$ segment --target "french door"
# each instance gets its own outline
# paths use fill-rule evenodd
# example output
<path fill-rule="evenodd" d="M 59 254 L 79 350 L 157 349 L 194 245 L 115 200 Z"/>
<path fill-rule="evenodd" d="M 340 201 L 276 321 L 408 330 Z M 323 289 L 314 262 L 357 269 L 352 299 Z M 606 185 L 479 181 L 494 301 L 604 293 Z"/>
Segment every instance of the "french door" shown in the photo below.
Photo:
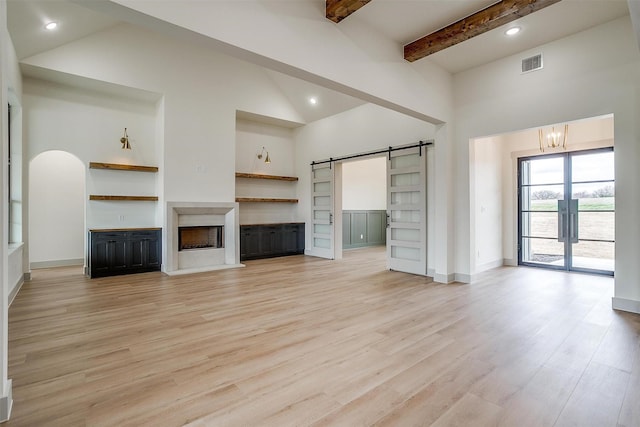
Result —
<path fill-rule="evenodd" d="M 334 199 L 334 169 L 331 161 L 317 165 L 312 165 L 311 172 L 311 185 L 312 189 L 311 200 L 312 238 L 310 252 L 311 255 L 330 259 L 334 259 Z"/>
<path fill-rule="evenodd" d="M 426 150 L 422 147 L 391 151 L 388 156 L 387 175 L 387 261 L 388 269 L 422 275 L 426 275 L 427 271 L 426 179 Z"/>
<path fill-rule="evenodd" d="M 518 162 L 519 221 L 518 226 L 519 241 L 518 246 L 519 264 L 575 271 L 591 272 L 612 275 L 614 270 L 615 234 L 615 189 L 613 148 L 600 149 L 522 158 Z"/>

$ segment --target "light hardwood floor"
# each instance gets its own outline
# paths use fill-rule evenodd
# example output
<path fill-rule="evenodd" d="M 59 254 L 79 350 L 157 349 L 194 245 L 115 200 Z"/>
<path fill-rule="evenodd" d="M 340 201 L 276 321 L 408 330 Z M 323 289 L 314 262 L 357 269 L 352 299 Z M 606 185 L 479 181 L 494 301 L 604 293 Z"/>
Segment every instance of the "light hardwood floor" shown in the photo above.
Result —
<path fill-rule="evenodd" d="M 178 277 L 155 273 L 88 280 L 76 267 L 33 271 L 33 280 L 25 284 L 9 310 L 9 377 L 13 379 L 14 409 L 8 426 L 301 426 L 313 425 L 466 426 L 508 425 L 513 426 L 640 426 L 640 316 L 611 311 L 612 278 L 521 268 L 502 268 L 486 273 L 473 285 L 431 283 L 430 279 L 384 270 L 384 252 L 377 248 L 345 252 L 345 260 L 331 261 L 301 256 L 247 262 L 247 268 Z"/>

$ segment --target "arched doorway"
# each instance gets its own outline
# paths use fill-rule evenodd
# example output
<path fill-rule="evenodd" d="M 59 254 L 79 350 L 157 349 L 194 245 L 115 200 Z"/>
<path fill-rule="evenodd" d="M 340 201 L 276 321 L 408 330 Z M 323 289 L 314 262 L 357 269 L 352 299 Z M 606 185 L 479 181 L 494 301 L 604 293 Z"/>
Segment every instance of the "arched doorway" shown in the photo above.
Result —
<path fill-rule="evenodd" d="M 29 170 L 29 253 L 32 268 L 42 268 L 67 265 L 83 265 L 85 250 L 85 221 L 85 167 L 82 161 L 75 156 L 65 151 L 54 150 L 41 153 L 31 160 Z"/>

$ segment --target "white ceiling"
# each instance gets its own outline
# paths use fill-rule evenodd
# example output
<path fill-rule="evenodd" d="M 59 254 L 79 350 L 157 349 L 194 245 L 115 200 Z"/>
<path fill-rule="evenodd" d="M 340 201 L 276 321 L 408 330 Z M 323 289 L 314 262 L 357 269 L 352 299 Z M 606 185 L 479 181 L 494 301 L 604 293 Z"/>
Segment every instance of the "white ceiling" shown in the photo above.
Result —
<path fill-rule="evenodd" d="M 628 14 L 627 0 L 564 0 L 540 11 L 522 18 L 507 26 L 489 32 L 459 44 L 414 63 L 418 67 L 422 61 L 433 61 L 452 73 L 460 72 L 569 35 Z M 72 2 L 61 0 L 8 0 L 8 26 L 18 57 L 22 59 L 70 42 L 117 24 L 117 20 L 81 5 L 81 1 Z M 495 0 L 374 0 L 337 25 L 347 29 L 358 27 L 384 35 L 397 44 L 401 53 L 401 46 L 460 19 L 495 2 Z M 335 114 L 362 104 L 360 100 L 304 81 L 271 71 L 266 71 L 308 123 Z M 505 28 L 516 25 L 521 26 L 523 31 L 515 37 L 509 38 L 504 35 Z M 255 0 L 264 2 L 283 1 L 306 1 L 318 3 L 318 10 L 324 10 L 324 0 Z M 45 23 L 52 20 L 59 21 L 59 28 L 54 32 L 47 32 L 44 28 Z M 318 96 L 319 104 L 312 108 L 308 103 L 309 96 Z"/>
<path fill-rule="evenodd" d="M 629 14 L 627 0 L 562 0 L 560 2 L 501 27 L 434 54 L 420 61 L 431 60 L 452 73 L 457 73 L 567 36 Z M 495 0 L 374 0 L 343 21 L 339 25 L 366 25 L 375 31 L 384 34 L 400 45 L 405 45 L 425 35 L 438 30 L 456 21 L 496 2 Z M 515 37 L 506 37 L 504 31 L 513 26 L 520 26 L 523 30 Z"/>

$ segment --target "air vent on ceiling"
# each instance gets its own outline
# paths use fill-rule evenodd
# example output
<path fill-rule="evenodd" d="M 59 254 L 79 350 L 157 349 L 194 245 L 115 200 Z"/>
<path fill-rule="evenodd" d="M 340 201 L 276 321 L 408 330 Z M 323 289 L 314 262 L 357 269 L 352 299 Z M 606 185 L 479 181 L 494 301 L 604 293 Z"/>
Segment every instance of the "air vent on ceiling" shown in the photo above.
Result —
<path fill-rule="evenodd" d="M 538 70 L 543 68 L 542 53 L 537 55 L 533 56 L 522 60 L 522 73 Z"/>

